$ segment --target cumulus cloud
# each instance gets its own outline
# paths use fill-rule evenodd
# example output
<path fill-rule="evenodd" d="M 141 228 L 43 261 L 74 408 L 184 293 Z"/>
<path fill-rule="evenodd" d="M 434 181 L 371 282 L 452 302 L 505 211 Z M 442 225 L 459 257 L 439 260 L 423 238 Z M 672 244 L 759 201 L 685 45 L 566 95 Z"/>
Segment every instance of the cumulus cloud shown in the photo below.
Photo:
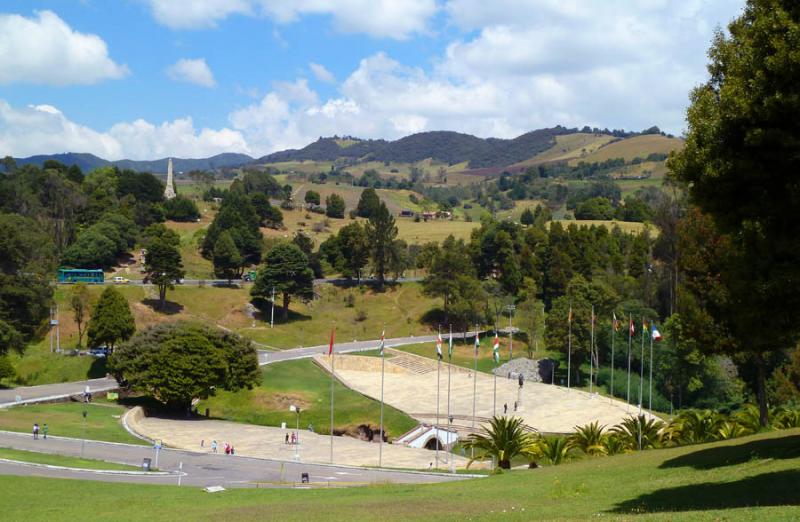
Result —
<path fill-rule="evenodd" d="M 48 105 L 40 105 L 14 108 L 6 100 L 0 100 L 0 153 L 21 157 L 33 155 L 66 152 L 87 152 L 111 160 L 127 158 L 144 160 L 169 156 L 186 157 L 203 157 L 225 152 L 236 152 L 249 153 L 250 149 L 240 132 L 226 128 L 218 129 L 196 129 L 191 118 L 183 118 L 157 125 L 140 119 L 132 122 L 122 122 L 114 125 L 107 131 L 101 132 L 71 121 L 58 108 Z"/>
<path fill-rule="evenodd" d="M 336 79 L 334 75 L 326 68 L 323 65 L 312 62 L 309 63 L 309 67 L 314 76 L 320 81 L 327 83 L 335 83 Z"/>
<path fill-rule="evenodd" d="M 75 31 L 57 15 L 50 11 L 40 11 L 30 18 L 14 14 L 0 14 L 0 84 L 25 83 L 54 85 L 91 84 L 104 80 L 121 78 L 129 73 L 127 66 L 118 64 L 109 57 L 107 45 L 99 36 Z"/>
<path fill-rule="evenodd" d="M 167 68 L 167 74 L 172 80 L 185 82 L 211 88 L 215 86 L 216 84 L 213 74 L 203 57 L 198 59 L 180 59 L 174 64 Z"/>
<path fill-rule="evenodd" d="M 426 33 L 428 20 L 434 15 L 437 9 L 435 0 L 338 0 L 334 2 L 321 0 L 147 0 L 155 18 L 162 24 L 178 29 L 212 27 L 225 18 L 233 14 L 266 16 L 281 24 L 293 23 L 304 15 L 330 15 L 337 30 L 348 33 L 360 33 L 382 38 L 404 39 L 415 33 Z"/>

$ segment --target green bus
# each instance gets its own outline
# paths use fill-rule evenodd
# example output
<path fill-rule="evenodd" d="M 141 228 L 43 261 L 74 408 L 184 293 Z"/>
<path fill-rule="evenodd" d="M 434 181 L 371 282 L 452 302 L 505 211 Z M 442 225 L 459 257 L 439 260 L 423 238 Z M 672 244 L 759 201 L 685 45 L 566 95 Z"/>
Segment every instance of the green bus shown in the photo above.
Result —
<path fill-rule="evenodd" d="M 80 282 L 94 284 L 104 284 L 104 274 L 102 270 L 98 269 L 70 269 L 60 268 L 58 271 L 58 283 L 65 284 L 79 283 Z"/>

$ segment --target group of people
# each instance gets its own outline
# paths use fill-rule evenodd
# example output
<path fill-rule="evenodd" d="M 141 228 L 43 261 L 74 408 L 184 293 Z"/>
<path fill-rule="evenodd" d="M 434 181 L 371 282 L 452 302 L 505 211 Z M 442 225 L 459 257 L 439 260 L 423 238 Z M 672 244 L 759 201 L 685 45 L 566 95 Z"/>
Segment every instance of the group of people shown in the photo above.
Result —
<path fill-rule="evenodd" d="M 45 422 L 41 428 L 38 423 L 34 423 L 32 433 L 33 431 L 33 437 L 36 441 L 39 438 L 40 430 L 43 436 L 43 439 L 47 439 L 48 430 L 48 426 Z"/>
<path fill-rule="evenodd" d="M 285 444 L 291 444 L 293 445 L 298 443 L 298 441 L 297 434 L 294 432 L 288 433 L 288 431 L 285 435 Z"/>
<path fill-rule="evenodd" d="M 228 442 L 223 442 L 222 447 L 223 450 L 226 455 L 235 455 L 235 450 L 232 444 Z M 216 439 L 211 441 L 210 447 L 212 453 L 219 453 L 219 445 Z M 201 440 L 201 447 L 204 447 L 204 440 Z"/>

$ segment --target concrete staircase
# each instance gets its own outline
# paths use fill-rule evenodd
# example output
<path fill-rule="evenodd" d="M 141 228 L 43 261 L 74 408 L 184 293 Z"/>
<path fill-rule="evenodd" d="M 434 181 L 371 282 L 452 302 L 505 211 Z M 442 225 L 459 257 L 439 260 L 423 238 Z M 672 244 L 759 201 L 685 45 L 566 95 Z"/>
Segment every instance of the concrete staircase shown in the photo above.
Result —
<path fill-rule="evenodd" d="M 421 357 L 395 352 L 399 354 L 385 361 L 388 364 L 393 364 L 402 368 L 411 373 L 421 375 L 427 374 L 436 370 L 436 362 L 432 360 Z"/>

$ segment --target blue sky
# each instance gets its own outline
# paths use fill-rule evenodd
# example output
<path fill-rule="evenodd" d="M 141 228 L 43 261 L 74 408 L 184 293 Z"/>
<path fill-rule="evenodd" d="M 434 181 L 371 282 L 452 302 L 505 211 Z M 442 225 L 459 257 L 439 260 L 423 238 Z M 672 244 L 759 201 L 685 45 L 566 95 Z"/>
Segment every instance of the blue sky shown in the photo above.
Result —
<path fill-rule="evenodd" d="M 110 159 L 204 156 L 224 152 L 244 152 L 256 156 L 284 148 L 302 146 L 322 135 L 343 134 L 390 139 L 425 130 L 454 130 L 484 136 L 512 137 L 532 129 L 556 125 L 641 129 L 653 125 L 680 134 L 689 90 L 705 79 L 706 51 L 715 27 L 723 26 L 741 11 L 742 2 L 727 0 L 610 0 L 600 3 L 571 0 L 345 0 L 118 0 L 7 0 L 0 4 L 0 156 L 72 151 L 91 152 Z"/>

